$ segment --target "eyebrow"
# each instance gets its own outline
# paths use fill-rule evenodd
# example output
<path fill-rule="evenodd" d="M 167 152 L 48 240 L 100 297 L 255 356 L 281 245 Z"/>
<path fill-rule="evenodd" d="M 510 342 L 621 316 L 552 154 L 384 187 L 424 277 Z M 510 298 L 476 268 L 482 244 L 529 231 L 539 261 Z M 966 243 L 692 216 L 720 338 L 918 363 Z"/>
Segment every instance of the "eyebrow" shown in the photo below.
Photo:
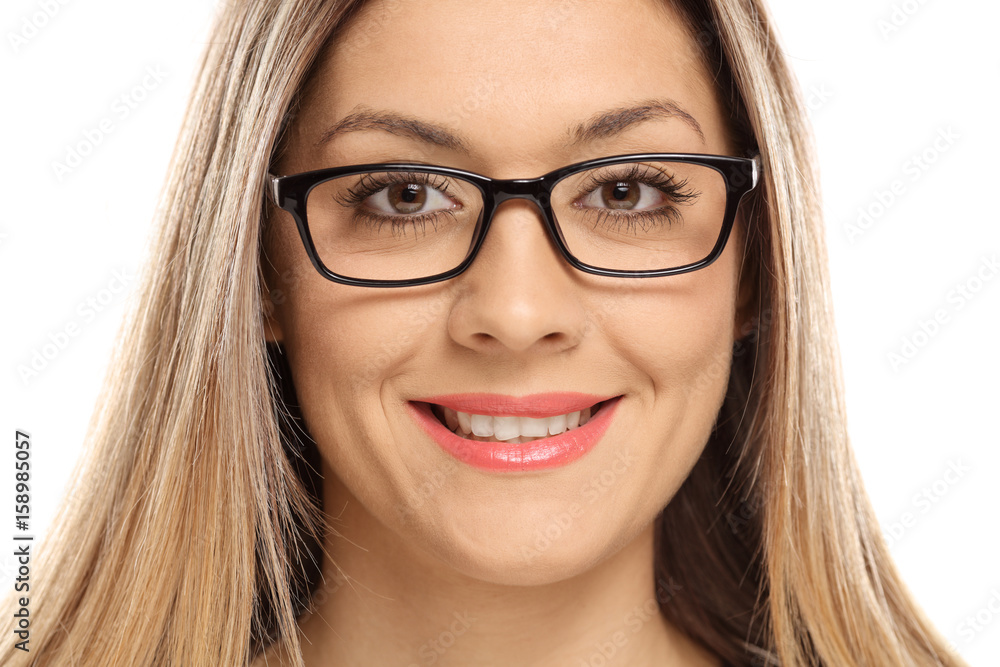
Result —
<path fill-rule="evenodd" d="M 468 142 L 459 135 L 440 125 L 390 111 L 381 111 L 362 106 L 336 123 L 322 134 L 314 146 L 320 147 L 338 136 L 354 131 L 377 130 L 415 139 L 419 141 L 452 150 L 470 152 Z M 678 118 L 694 130 L 704 143 L 705 135 L 698 121 L 674 101 L 666 99 L 652 99 L 630 106 L 620 107 L 597 113 L 586 121 L 569 129 L 566 148 L 616 136 L 636 125 L 649 120 L 667 118 Z"/>

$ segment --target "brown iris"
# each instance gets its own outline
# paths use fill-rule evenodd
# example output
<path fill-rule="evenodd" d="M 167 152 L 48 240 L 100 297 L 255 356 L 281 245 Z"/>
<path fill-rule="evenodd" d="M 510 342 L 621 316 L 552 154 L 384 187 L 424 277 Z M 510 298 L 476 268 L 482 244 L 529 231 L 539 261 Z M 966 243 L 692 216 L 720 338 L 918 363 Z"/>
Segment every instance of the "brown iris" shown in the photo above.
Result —
<path fill-rule="evenodd" d="M 388 188 L 387 195 L 390 205 L 398 212 L 404 214 L 409 214 L 417 212 L 424 206 L 427 196 L 425 186 L 414 183 L 397 183 Z"/>
<path fill-rule="evenodd" d="M 601 187 L 601 193 L 602 197 L 610 209 L 631 209 L 636 205 L 640 197 L 639 187 L 628 182 L 619 182 L 617 183 L 609 183 Z"/>

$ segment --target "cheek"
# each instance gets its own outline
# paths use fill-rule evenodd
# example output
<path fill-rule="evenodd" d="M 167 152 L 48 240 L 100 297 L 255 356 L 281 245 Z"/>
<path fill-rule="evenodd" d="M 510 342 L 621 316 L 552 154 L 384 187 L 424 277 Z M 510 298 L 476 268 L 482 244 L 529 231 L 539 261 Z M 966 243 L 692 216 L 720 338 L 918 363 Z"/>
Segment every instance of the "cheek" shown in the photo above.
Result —
<path fill-rule="evenodd" d="M 433 343 L 434 332 L 444 328 L 432 326 L 445 316 L 447 305 L 446 289 L 437 289 L 438 294 L 417 295 L 418 288 L 407 288 L 406 294 L 374 289 L 364 290 L 336 284 L 317 276 L 322 283 L 302 290 L 299 298 L 292 300 L 284 314 L 287 345 L 297 350 L 297 354 L 307 358 L 302 364 L 305 374 L 340 392 L 377 391 L 380 378 L 391 375 L 396 367 L 404 363 L 420 350 Z"/>
<path fill-rule="evenodd" d="M 362 290 L 329 282 L 312 269 L 314 276 L 304 276 L 291 298 L 279 311 L 284 338 L 302 411 L 311 435 L 334 470 L 350 478 L 357 471 L 394 478 L 410 474 L 404 448 L 378 446 L 393 439 L 386 411 L 399 407 L 388 402 L 397 399 L 394 382 L 415 359 L 439 344 L 445 328 L 439 325 L 445 315 L 449 286 L 424 286 L 394 293 L 388 290 Z"/>
<path fill-rule="evenodd" d="M 719 402 L 727 381 L 731 360 L 733 319 L 735 315 L 731 299 L 718 297 L 718 293 L 714 293 L 685 304 L 678 304 L 678 309 L 670 308 L 666 309 L 669 320 L 663 323 L 664 333 L 660 339 L 660 357 L 665 363 L 650 369 L 672 385 L 658 388 L 671 395 L 681 393 L 690 400 L 702 398 L 708 399 L 713 395 L 719 395 Z M 706 404 L 710 409 L 715 407 L 709 399 Z"/>
<path fill-rule="evenodd" d="M 328 281 L 309 262 L 290 216 L 285 217 L 281 235 L 269 247 L 265 261 L 273 267 L 269 272 L 268 285 L 277 325 L 294 374 L 295 384 L 303 410 L 323 419 L 309 419 L 318 428 L 331 414 L 342 415 L 345 402 L 357 406 L 378 397 L 379 379 L 412 354 L 414 345 L 423 338 L 429 326 L 443 311 L 443 301 L 434 294 L 446 291 L 415 288 L 399 291 L 357 288 Z"/>
<path fill-rule="evenodd" d="M 621 349 L 635 367 L 646 374 L 655 394 L 667 396 L 702 394 L 705 389 L 724 390 L 733 342 L 733 324 L 735 316 L 735 287 L 729 275 L 718 263 L 698 272 L 673 277 L 672 282 L 659 289 L 618 299 L 611 312 Z"/>
<path fill-rule="evenodd" d="M 641 404 L 636 412 L 642 416 L 648 436 L 637 434 L 644 442 L 645 465 L 636 468 L 635 488 L 651 490 L 642 501 L 661 507 L 669 501 L 702 453 L 725 396 L 731 364 L 735 310 L 735 282 L 725 266 L 718 262 L 712 267 L 680 276 L 656 290 L 620 300 L 615 319 L 617 328 L 611 330 L 618 340 L 617 347 L 638 374 L 635 383 L 644 389 L 637 394 Z"/>

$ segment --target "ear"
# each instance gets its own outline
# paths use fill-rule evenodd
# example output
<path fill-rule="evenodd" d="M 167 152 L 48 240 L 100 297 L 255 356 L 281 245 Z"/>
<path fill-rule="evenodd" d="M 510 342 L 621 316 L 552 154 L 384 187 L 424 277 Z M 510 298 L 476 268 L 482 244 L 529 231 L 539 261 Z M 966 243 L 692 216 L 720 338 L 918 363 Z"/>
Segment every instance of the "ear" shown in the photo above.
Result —
<path fill-rule="evenodd" d="M 264 336 L 266 341 L 270 343 L 279 343 L 283 342 L 283 332 L 278 317 L 276 302 L 281 303 L 284 297 L 280 290 L 270 290 L 265 280 L 261 281 L 261 296 Z"/>
<path fill-rule="evenodd" d="M 278 318 L 278 306 L 284 303 L 287 299 L 287 294 L 279 287 L 273 287 L 283 284 L 279 279 L 279 269 L 273 262 L 270 253 L 275 245 L 274 228 L 271 224 L 271 214 L 275 211 L 269 202 L 268 211 L 265 215 L 261 241 L 259 284 L 264 334 L 265 340 L 269 343 L 283 343 L 283 331 Z"/>
<path fill-rule="evenodd" d="M 751 256 L 752 248 L 747 248 L 745 234 L 741 233 L 739 239 L 743 258 L 741 263 L 736 302 L 734 325 L 734 342 L 739 341 L 752 334 L 756 326 L 755 317 L 758 313 L 759 285 L 758 264 Z M 745 230 L 741 219 L 739 229 Z"/>
<path fill-rule="evenodd" d="M 756 325 L 755 321 L 757 297 L 756 282 L 755 276 L 742 272 L 738 289 L 736 308 L 736 314 L 734 322 L 734 342 L 744 339 L 752 333 Z"/>

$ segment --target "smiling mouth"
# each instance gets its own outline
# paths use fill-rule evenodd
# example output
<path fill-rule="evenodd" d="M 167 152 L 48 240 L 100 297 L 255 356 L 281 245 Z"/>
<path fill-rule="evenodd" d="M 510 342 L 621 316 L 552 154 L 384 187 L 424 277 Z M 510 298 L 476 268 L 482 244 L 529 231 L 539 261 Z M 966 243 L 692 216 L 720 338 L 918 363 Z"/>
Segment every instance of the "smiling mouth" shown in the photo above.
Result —
<path fill-rule="evenodd" d="M 500 417 L 462 413 L 434 403 L 423 403 L 430 408 L 431 413 L 447 429 L 463 439 L 482 442 L 504 442 L 512 444 L 519 444 L 554 436 L 583 427 L 607 404 L 617 401 L 621 396 L 617 396 L 611 399 L 601 401 L 579 411 L 543 418 L 533 418 L 509 416 Z"/>

